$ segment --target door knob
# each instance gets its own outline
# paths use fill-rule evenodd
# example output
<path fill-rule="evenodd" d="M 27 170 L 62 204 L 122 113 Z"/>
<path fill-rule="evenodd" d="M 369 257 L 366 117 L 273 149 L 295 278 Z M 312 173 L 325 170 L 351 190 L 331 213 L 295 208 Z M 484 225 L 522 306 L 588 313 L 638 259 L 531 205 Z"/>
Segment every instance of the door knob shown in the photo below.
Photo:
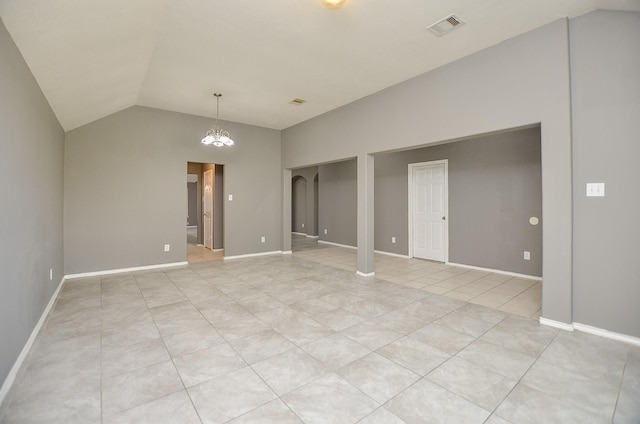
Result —
<path fill-rule="evenodd" d="M 443 215 L 442 220 L 446 220 L 446 217 L 444 216 Z"/>

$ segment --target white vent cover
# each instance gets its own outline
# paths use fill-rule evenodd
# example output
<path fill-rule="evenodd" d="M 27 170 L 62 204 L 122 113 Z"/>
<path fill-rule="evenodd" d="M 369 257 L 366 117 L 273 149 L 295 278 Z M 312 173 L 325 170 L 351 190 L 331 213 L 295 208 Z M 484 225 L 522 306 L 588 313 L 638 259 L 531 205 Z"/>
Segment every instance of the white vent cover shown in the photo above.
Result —
<path fill-rule="evenodd" d="M 428 30 L 438 36 L 441 36 L 464 24 L 464 23 L 459 17 L 454 14 L 451 14 L 428 27 Z"/>

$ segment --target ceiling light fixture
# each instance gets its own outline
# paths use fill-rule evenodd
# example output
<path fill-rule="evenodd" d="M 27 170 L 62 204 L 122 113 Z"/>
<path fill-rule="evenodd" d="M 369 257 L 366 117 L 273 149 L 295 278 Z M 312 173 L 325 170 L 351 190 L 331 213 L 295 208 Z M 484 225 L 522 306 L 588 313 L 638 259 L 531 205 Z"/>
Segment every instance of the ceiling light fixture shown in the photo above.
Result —
<path fill-rule="evenodd" d="M 322 2 L 326 7 L 331 8 L 338 8 L 342 6 L 346 1 L 347 0 L 322 0 Z"/>
<path fill-rule="evenodd" d="M 216 119 L 211 129 L 206 133 L 205 137 L 201 139 L 202 144 L 209 145 L 213 144 L 213 146 L 219 147 L 226 146 L 230 146 L 234 145 L 234 141 L 230 137 L 229 132 L 222 130 L 218 124 L 219 112 L 219 100 L 222 94 L 218 93 L 213 93 L 216 98 Z"/>

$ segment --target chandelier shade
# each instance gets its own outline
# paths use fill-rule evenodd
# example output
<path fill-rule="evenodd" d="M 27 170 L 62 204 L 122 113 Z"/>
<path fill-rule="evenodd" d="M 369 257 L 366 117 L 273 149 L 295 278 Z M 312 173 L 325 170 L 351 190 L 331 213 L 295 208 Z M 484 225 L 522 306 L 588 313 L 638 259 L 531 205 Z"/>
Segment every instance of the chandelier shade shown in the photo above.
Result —
<path fill-rule="evenodd" d="M 201 143 L 207 145 L 212 145 L 216 147 L 230 146 L 234 145 L 234 141 L 230 137 L 229 132 L 224 130 L 218 125 L 219 111 L 219 100 L 222 94 L 218 93 L 213 93 L 216 98 L 216 119 L 211 129 L 206 133 L 205 137 L 202 138 Z"/>

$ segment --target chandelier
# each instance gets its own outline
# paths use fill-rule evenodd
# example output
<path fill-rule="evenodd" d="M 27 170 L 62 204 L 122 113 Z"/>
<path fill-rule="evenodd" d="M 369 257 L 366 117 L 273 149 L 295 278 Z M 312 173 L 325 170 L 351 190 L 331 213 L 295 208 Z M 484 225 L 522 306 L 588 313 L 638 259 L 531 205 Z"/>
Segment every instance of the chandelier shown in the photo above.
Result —
<path fill-rule="evenodd" d="M 229 132 L 221 129 L 222 128 L 218 125 L 219 109 L 219 100 L 222 94 L 218 93 L 213 93 L 216 98 L 216 119 L 211 129 L 206 133 L 205 137 L 201 139 L 202 144 L 208 145 L 212 145 L 218 147 L 226 146 L 230 146 L 234 145 L 234 141 L 230 137 Z"/>

